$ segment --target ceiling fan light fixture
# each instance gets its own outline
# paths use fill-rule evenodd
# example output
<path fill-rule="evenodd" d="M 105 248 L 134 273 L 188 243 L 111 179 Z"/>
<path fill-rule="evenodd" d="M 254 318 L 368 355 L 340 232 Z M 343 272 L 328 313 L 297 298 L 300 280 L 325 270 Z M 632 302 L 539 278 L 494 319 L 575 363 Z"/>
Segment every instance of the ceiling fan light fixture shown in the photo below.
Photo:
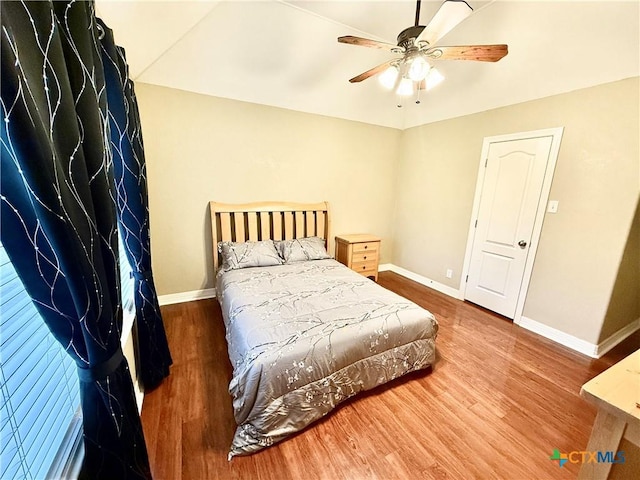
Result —
<path fill-rule="evenodd" d="M 416 82 L 419 82 L 425 79 L 429 73 L 431 66 L 420 54 L 412 60 L 410 65 L 408 74 L 410 79 Z"/>
<path fill-rule="evenodd" d="M 397 78 L 399 73 L 398 69 L 394 64 L 384 71 L 379 75 L 379 81 L 381 85 L 385 88 L 389 90 L 393 89 L 393 88 L 396 83 Z"/>
<path fill-rule="evenodd" d="M 427 91 L 430 90 L 441 83 L 444 79 L 444 76 L 436 69 L 432 67 L 429 72 L 425 79 L 425 87 Z"/>
<path fill-rule="evenodd" d="M 402 78 L 396 91 L 396 93 L 400 96 L 411 96 L 414 92 L 413 82 L 411 79 L 407 78 Z"/>
<path fill-rule="evenodd" d="M 415 24 L 401 31 L 397 38 L 397 45 L 393 44 L 349 35 L 337 38 L 339 43 L 385 50 L 402 57 L 393 58 L 350 79 L 349 83 L 357 83 L 377 75 L 378 80 L 385 89 L 395 92 L 398 96 L 398 107 L 402 106 L 405 97 L 416 94 L 416 104 L 420 103 L 421 90 L 431 90 L 444 80 L 444 76 L 434 68 L 430 62 L 442 60 L 460 60 L 490 62 L 497 62 L 508 54 L 508 44 L 439 46 L 437 42 L 471 14 L 473 10 L 466 0 L 445 0 L 426 26 L 420 25 L 420 16 L 421 0 L 416 0 Z"/>

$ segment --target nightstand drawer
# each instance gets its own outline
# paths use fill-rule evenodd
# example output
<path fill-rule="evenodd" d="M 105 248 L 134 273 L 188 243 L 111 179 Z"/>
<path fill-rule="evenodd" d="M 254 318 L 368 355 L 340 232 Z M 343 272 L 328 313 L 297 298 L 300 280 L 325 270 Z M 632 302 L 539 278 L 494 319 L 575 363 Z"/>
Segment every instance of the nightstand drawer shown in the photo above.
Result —
<path fill-rule="evenodd" d="M 373 251 L 368 251 L 356 253 L 353 253 L 351 258 L 353 263 L 369 261 L 376 261 L 377 263 L 378 258 L 378 254 L 377 250 L 371 250 Z"/>
<path fill-rule="evenodd" d="M 356 253 L 373 251 L 377 252 L 378 248 L 379 242 L 366 242 L 364 243 L 357 243 L 353 244 L 353 252 Z"/>
<path fill-rule="evenodd" d="M 378 264 L 377 259 L 361 262 L 353 262 L 350 267 L 355 271 L 360 273 L 367 272 L 377 272 L 377 268 Z"/>

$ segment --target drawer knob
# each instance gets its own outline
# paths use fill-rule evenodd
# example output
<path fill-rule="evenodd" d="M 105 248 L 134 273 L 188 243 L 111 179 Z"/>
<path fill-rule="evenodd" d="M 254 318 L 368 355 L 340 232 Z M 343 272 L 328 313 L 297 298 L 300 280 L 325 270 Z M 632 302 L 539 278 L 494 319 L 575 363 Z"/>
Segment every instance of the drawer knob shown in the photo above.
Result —
<path fill-rule="evenodd" d="M 366 256 L 363 257 L 365 261 L 367 258 L 367 256 Z"/>
<path fill-rule="evenodd" d="M 364 248 L 367 249 L 368 247 L 368 245 L 365 245 Z"/>
<path fill-rule="evenodd" d="M 366 268 L 366 266 L 363 266 L 362 269 L 365 270 Z"/>

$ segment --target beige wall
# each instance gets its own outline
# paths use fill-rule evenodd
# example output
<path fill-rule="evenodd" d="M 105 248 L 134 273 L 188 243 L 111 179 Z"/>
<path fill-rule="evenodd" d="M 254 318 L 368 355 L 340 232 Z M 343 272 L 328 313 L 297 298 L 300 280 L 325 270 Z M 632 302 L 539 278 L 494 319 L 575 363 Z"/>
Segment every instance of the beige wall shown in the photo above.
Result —
<path fill-rule="evenodd" d="M 599 340 L 603 341 L 627 325 L 635 319 L 640 319 L 640 198 L 636 204 L 636 210 L 619 267 L 602 328 L 600 334 Z"/>
<path fill-rule="evenodd" d="M 632 223 L 640 189 L 639 104 L 639 79 L 634 78 L 569 93 L 413 128 L 403 132 L 397 177 L 397 198 L 394 225 L 394 263 L 400 266 L 454 288 L 459 286 L 483 137 L 561 126 L 565 127 L 550 198 L 560 201 L 558 214 L 546 215 L 524 312 L 525 316 L 591 343 L 598 342 Z M 621 307 L 615 311 L 617 328 L 637 319 L 636 307 Z M 638 278 L 637 269 L 635 274 L 623 275 L 625 282 Z M 454 277 L 448 280 L 444 274 L 447 268 L 453 269 Z"/>
<path fill-rule="evenodd" d="M 383 236 L 382 259 L 451 287 L 459 288 L 482 142 L 488 136 L 561 126 L 565 128 L 550 198 L 560 201 L 559 213 L 546 217 L 523 315 L 591 343 L 597 343 L 638 318 L 639 244 L 636 208 L 640 189 L 639 104 L 639 79 L 635 78 L 414 128 L 404 131 L 190 93 L 146 84 L 137 84 L 148 166 L 154 274 L 160 295 L 212 288 L 211 243 L 207 201 L 242 202 L 265 200 L 311 201 L 329 200 L 333 215 L 333 233 L 368 232 Z M 448 267 L 454 271 L 452 280 L 444 277 Z"/>
<path fill-rule="evenodd" d="M 225 202 L 246 202 L 277 200 L 308 202 L 330 201 L 333 234 L 367 232 L 382 236 L 382 262 L 389 262 L 392 249 L 392 220 L 394 179 L 400 138 L 399 130 L 202 95 L 140 83 L 136 87 L 142 121 L 148 172 L 154 278 L 160 296 L 214 287 L 208 205 L 209 200 Z"/>

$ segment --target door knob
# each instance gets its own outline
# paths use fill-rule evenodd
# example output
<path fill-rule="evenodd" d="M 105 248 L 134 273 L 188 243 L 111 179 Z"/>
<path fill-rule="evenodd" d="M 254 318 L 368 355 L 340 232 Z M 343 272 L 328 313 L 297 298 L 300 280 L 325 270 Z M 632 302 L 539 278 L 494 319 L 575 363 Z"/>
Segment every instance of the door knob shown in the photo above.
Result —
<path fill-rule="evenodd" d="M 521 249 L 523 249 L 527 246 L 527 242 L 523 240 L 522 240 L 518 242 L 518 246 L 519 245 Z"/>

